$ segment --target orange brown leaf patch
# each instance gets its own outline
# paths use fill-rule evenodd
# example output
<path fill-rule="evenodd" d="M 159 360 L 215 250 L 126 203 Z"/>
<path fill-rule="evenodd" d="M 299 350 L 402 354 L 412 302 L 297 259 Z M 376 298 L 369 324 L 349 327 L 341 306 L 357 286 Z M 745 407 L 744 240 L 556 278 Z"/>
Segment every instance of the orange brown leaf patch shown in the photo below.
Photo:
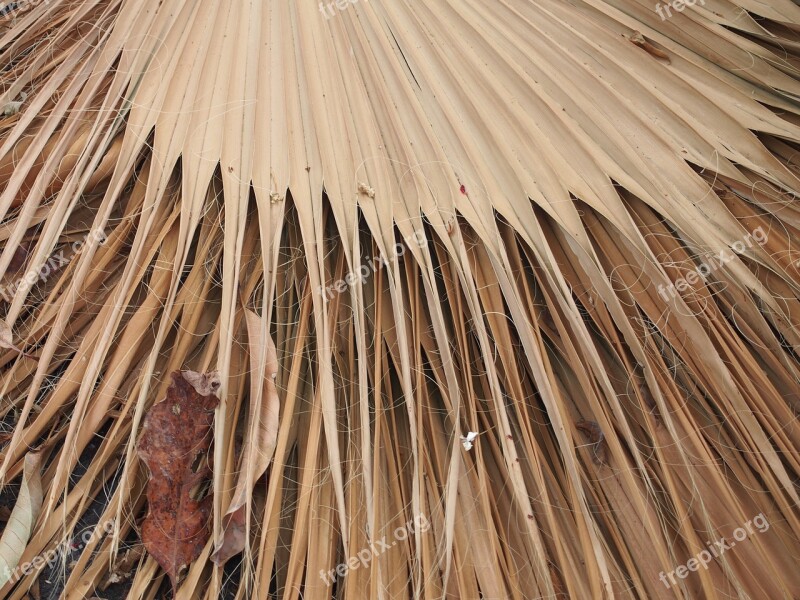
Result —
<path fill-rule="evenodd" d="M 197 558 L 210 537 L 209 520 L 213 497 L 209 494 L 201 498 L 199 493 L 212 476 L 207 457 L 212 438 L 214 410 L 220 402 L 215 393 L 220 387 L 217 373 L 202 374 L 184 371 L 171 373 L 172 383 L 167 391 L 166 398 L 155 404 L 146 415 L 138 449 L 139 454 L 150 470 L 150 479 L 147 486 L 147 495 L 149 510 L 142 527 L 142 537 L 145 547 L 169 576 L 175 591 L 182 570 Z"/>

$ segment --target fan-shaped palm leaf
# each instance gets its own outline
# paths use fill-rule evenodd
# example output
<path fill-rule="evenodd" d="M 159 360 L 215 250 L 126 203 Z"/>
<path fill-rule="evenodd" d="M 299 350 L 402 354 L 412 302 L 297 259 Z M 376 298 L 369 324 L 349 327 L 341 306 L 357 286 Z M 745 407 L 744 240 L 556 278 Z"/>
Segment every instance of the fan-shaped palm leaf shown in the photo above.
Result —
<path fill-rule="evenodd" d="M 10 5 L 0 43 L 0 218 L 2 313 L 12 334 L 0 356 L 0 405 L 7 433 L 0 457 L 1 480 L 12 483 L 32 446 L 44 452 L 44 509 L 21 563 L 45 553 L 79 527 L 115 521 L 111 536 L 94 536 L 67 569 L 64 598 L 84 598 L 120 575 L 126 547 L 138 543 L 147 474 L 135 451 L 145 413 L 166 391 L 173 370 L 220 371 L 221 379 L 213 442 L 213 536 L 186 574 L 177 597 L 365 598 L 714 597 L 789 598 L 800 594 L 798 498 L 800 267 L 797 151 L 800 143 L 800 8 L 790 1 L 703 0 L 657 11 L 651 0 L 368 0 L 335 2 L 139 0 L 31 0 Z M 683 577 L 669 573 L 759 515 L 767 525 Z M 210 559 L 242 499 L 246 549 L 223 569 Z M 152 598 L 169 587 L 154 559 L 145 555 L 133 569 L 129 598 Z M 277 349 L 278 437 L 268 377 L 268 339 Z M 33 569 L 0 593 L 22 599 L 43 571 Z"/>

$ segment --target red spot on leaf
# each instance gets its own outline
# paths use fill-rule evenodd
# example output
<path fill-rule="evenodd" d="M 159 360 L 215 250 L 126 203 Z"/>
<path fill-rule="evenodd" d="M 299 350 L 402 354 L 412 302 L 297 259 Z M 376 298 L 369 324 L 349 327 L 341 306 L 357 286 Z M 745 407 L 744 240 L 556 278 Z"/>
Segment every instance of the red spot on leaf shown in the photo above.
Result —
<path fill-rule="evenodd" d="M 464 186 L 463 183 L 460 187 L 460 190 L 461 194 L 466 195 L 467 195 L 465 184 Z"/>

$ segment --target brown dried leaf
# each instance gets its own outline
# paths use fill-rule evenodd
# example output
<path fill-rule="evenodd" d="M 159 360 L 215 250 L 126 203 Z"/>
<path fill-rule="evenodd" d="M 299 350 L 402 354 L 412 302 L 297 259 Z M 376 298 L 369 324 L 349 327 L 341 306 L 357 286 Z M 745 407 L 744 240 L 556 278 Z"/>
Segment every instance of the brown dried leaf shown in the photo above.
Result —
<path fill-rule="evenodd" d="M 218 565 L 222 565 L 232 557 L 243 551 L 247 540 L 246 521 L 246 506 L 242 505 L 237 509 L 225 515 L 223 519 L 223 526 L 224 530 L 222 538 L 222 542 L 218 544 L 211 558 Z"/>
<path fill-rule="evenodd" d="M 166 398 L 153 406 L 146 416 L 138 451 L 151 473 L 147 488 L 149 511 L 142 527 L 142 539 L 147 550 L 157 561 L 169 576 L 175 591 L 181 571 L 199 555 L 210 536 L 209 519 L 213 497 L 209 495 L 199 500 L 196 495 L 198 488 L 208 481 L 211 474 L 206 458 L 212 438 L 211 434 L 215 410 L 220 400 L 210 391 L 219 387 L 219 378 L 216 373 L 202 374 L 184 371 L 172 373 L 172 384 L 167 391 Z"/>
<path fill-rule="evenodd" d="M 245 524 L 245 508 L 250 498 L 256 480 L 264 474 L 274 454 L 278 436 L 280 401 L 276 386 L 278 369 L 277 352 L 268 330 L 262 327 L 261 318 L 253 311 L 245 310 L 250 360 L 250 408 L 243 457 L 234 495 L 225 517 L 223 535 L 212 556 L 216 564 L 222 564 L 231 557 L 243 551 L 246 543 Z"/>

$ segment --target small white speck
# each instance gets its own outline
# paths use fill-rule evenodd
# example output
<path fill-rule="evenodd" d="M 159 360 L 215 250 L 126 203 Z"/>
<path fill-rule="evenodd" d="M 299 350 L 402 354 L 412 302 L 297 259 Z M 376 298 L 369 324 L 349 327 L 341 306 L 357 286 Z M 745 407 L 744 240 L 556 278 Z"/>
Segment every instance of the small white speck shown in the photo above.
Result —
<path fill-rule="evenodd" d="M 461 442 L 465 450 L 470 450 L 473 446 L 472 442 L 476 439 L 479 434 L 476 432 L 468 432 L 465 436 L 461 436 Z"/>

